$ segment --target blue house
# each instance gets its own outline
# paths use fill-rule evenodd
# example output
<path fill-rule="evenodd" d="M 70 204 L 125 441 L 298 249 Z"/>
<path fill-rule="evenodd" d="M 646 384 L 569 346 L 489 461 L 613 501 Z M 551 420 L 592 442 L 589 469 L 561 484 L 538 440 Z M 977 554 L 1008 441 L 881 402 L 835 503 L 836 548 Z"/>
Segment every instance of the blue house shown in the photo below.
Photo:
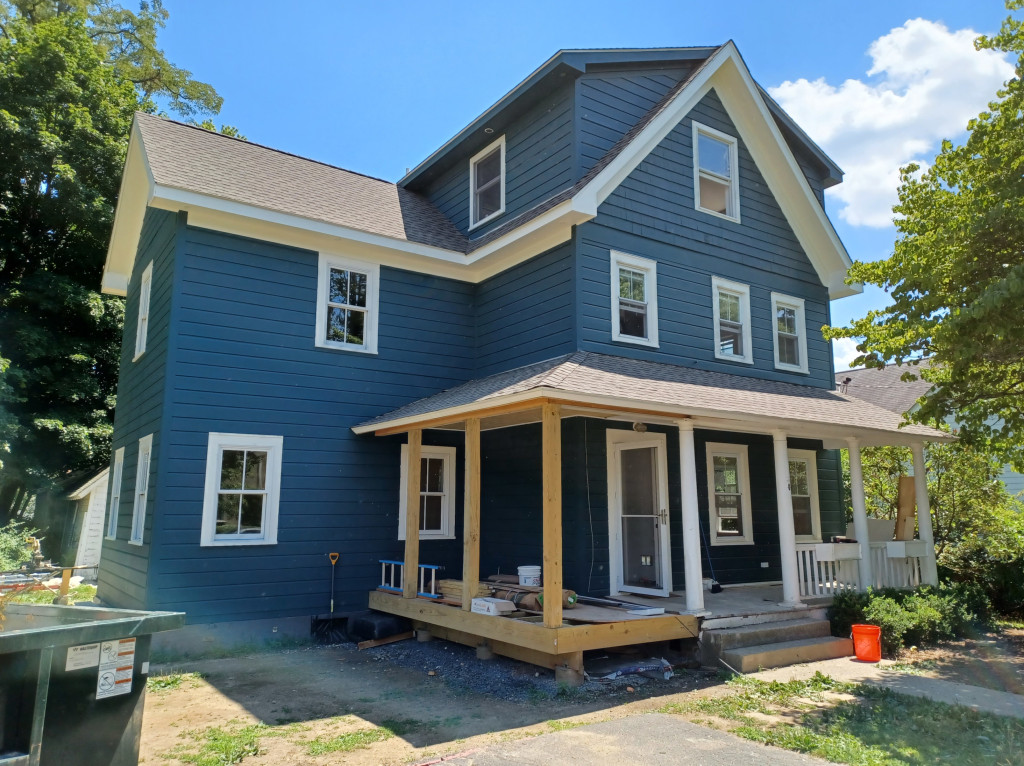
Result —
<path fill-rule="evenodd" d="M 820 328 L 829 322 L 829 301 L 859 290 L 844 281 L 851 260 L 823 211 L 823 190 L 841 181 L 842 172 L 753 80 L 732 42 L 718 47 L 559 52 L 395 184 L 149 115 L 136 116 L 103 281 L 104 292 L 127 296 L 126 320 L 99 596 L 115 606 L 183 610 L 193 631 L 224 629 L 255 636 L 308 628 L 310 616 L 328 612 L 333 573 L 336 613 L 372 608 L 407 616 L 456 641 L 492 640 L 496 650 L 543 664 L 577 666 L 583 649 L 690 635 L 719 609 L 705 602 L 705 585 L 773 584 L 786 611 L 839 587 L 863 587 L 881 576 L 866 533 L 842 550 L 827 543 L 845 530 L 838 448 L 852 451 L 856 523 L 866 530 L 858 450 L 865 444 L 921 444 L 947 436 L 834 390 L 831 354 Z M 542 564 L 545 598 L 542 621 L 498 619 L 468 611 L 479 578 Z M 594 596 L 653 597 L 678 606 L 627 631 L 618 621 L 578 629 L 558 597 L 563 587 Z M 420 597 L 435 566 L 466 585 L 462 609 Z M 933 553 L 911 555 L 916 578 L 935 579 Z M 921 538 L 927 547 L 932 531 L 922 515 Z"/>

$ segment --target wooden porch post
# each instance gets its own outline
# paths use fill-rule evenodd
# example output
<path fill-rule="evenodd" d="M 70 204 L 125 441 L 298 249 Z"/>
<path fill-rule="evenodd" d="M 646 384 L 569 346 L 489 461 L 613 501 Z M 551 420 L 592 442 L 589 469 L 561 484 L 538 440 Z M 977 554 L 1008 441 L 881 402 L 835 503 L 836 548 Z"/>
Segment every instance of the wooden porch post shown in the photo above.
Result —
<path fill-rule="evenodd" d="M 855 534 L 860 545 L 861 557 L 859 564 L 860 587 L 862 591 L 874 586 L 871 557 L 870 538 L 866 512 L 866 506 L 859 441 L 856 437 L 847 437 L 850 468 L 852 505 L 855 530 Z"/>
<path fill-rule="evenodd" d="M 783 589 L 783 605 L 792 606 L 800 605 L 799 575 L 797 561 L 795 529 L 790 481 L 789 458 L 787 436 L 784 431 L 776 430 L 773 434 L 775 478 L 776 482 L 779 532 Z"/>
<path fill-rule="evenodd" d="M 408 443 L 406 473 L 407 478 L 405 548 L 403 586 L 403 598 L 411 599 L 416 597 L 418 589 L 419 573 L 418 559 L 419 549 L 420 503 L 421 461 L 422 432 L 419 428 L 408 431 Z"/>
<path fill-rule="evenodd" d="M 917 512 L 919 539 L 926 544 L 926 552 L 922 574 L 923 582 L 937 587 L 938 583 L 933 530 L 927 486 L 927 476 L 922 443 L 915 443 L 912 447 L 914 470 L 914 477 Z"/>
<path fill-rule="evenodd" d="M 560 406 L 556 404 L 544 404 L 542 408 L 542 455 L 543 503 L 543 625 L 550 628 L 562 626 L 562 592 L 563 586 L 562 563 L 562 498 L 561 475 L 561 437 Z"/>
<path fill-rule="evenodd" d="M 683 534 L 684 566 L 686 608 L 688 612 L 699 613 L 704 612 L 703 584 L 696 471 L 696 457 L 693 422 L 689 418 L 677 421 L 679 431 Z"/>
<path fill-rule="evenodd" d="M 476 593 L 479 579 L 480 543 L 481 481 L 480 420 L 477 416 L 466 420 L 465 429 L 465 469 L 464 480 L 465 486 L 463 572 L 462 610 L 470 612 L 472 599 Z"/>

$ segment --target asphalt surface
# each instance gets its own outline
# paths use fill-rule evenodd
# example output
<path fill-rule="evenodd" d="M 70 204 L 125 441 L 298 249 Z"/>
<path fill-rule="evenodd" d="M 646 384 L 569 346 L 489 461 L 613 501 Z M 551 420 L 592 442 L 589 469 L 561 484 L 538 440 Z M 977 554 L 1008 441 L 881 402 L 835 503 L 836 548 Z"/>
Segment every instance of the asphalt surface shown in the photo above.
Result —
<path fill-rule="evenodd" d="M 645 714 L 581 727 L 490 747 L 444 759 L 443 766 L 493 766 L 499 764 L 515 764 L 519 766 L 560 766 L 564 764 L 613 764 L 617 766 L 675 766 L 679 764 L 690 766 L 820 766 L 827 761 L 747 741 L 733 735 L 690 723 L 678 717 L 664 714 Z"/>

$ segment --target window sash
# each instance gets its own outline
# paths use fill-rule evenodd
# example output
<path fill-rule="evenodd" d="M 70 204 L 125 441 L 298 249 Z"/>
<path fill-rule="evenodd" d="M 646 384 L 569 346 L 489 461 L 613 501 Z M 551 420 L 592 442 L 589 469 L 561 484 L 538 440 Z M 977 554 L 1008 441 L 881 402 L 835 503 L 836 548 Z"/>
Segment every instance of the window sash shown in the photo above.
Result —
<path fill-rule="evenodd" d="M 505 205 L 503 188 L 505 171 L 504 164 L 504 139 L 500 139 L 490 150 L 485 149 L 483 154 L 472 159 L 470 165 L 471 212 L 470 210 L 471 226 L 475 226 L 502 213 Z M 496 209 L 490 210 L 484 210 L 485 194 L 495 189 L 497 186 L 497 199 L 494 203 Z M 482 178 L 481 173 L 483 166 L 488 163 L 494 163 L 494 175 Z"/>
<path fill-rule="evenodd" d="M 454 506 L 455 476 L 455 448 L 424 445 L 422 449 L 420 460 L 420 484 L 415 511 L 418 515 L 418 528 L 421 539 L 449 539 L 454 537 L 453 529 L 455 510 Z M 401 445 L 401 481 L 399 503 L 399 539 L 405 539 L 407 513 L 411 512 L 407 505 L 408 476 L 407 471 L 408 445 Z M 428 525 L 428 516 L 432 513 L 439 513 L 436 523 Z M 437 470 L 431 471 L 432 462 Z"/>
<path fill-rule="evenodd" d="M 107 538 L 116 539 L 121 495 L 124 458 L 124 448 L 122 447 L 115 452 L 115 462 L 112 470 L 111 493 L 109 501 L 109 513 L 107 527 Z"/>
<path fill-rule="evenodd" d="M 137 329 L 133 361 L 137 360 L 146 350 L 148 331 L 148 322 L 150 311 L 153 264 L 151 261 L 146 267 L 141 277 L 137 321 Z"/>
<path fill-rule="evenodd" d="M 275 435 L 240 434 L 210 432 L 208 441 L 200 546 L 219 546 L 272 545 L 277 543 L 283 447 L 283 437 Z M 235 530 L 221 529 L 222 497 L 239 498 L 230 520 Z M 232 464 L 229 485 L 225 487 L 225 454 L 242 453 L 241 467 Z M 255 529 L 256 524 L 246 523 L 247 511 L 253 512 L 255 505 L 246 501 L 258 497 L 259 529 Z M 250 457 L 255 454 L 263 455 L 259 460 L 250 463 Z M 239 473 L 236 483 L 234 473 L 236 469 Z M 251 531 L 242 531 L 243 526 Z"/>
<path fill-rule="evenodd" d="M 145 518 L 148 500 L 148 487 L 151 461 L 152 443 L 152 434 L 139 440 L 139 451 L 137 467 L 136 485 L 133 508 L 132 526 L 129 541 L 136 544 L 142 544 L 144 537 Z"/>

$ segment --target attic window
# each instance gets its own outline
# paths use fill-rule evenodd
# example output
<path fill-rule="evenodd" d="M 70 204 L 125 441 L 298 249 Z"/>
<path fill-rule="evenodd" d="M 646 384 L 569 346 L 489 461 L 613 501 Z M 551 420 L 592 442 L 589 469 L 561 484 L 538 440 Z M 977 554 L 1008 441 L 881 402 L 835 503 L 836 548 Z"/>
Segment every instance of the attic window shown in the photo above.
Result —
<path fill-rule="evenodd" d="M 737 142 L 735 138 L 693 121 L 695 205 L 698 210 L 727 218 L 739 222 L 739 203 L 737 177 Z"/>
<path fill-rule="evenodd" d="M 505 207 L 505 138 L 503 136 L 470 159 L 470 229 L 474 228 L 503 214 Z"/>

